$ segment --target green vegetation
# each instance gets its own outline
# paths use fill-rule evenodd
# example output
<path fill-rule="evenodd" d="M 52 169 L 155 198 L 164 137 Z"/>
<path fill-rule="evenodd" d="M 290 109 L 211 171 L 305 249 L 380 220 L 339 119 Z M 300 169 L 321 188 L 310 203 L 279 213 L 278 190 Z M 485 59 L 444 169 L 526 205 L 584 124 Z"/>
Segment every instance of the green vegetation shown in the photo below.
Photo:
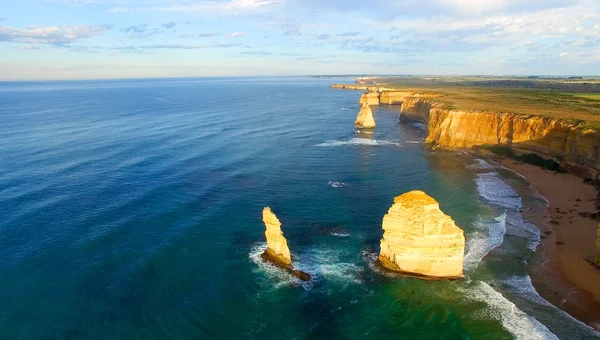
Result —
<path fill-rule="evenodd" d="M 501 77 L 383 77 L 377 80 L 388 87 L 407 89 L 417 92 L 426 93 L 436 100 L 456 109 L 501 112 L 558 118 L 580 124 L 587 128 L 600 128 L 600 78 L 587 78 L 575 77 L 569 78 Z"/>

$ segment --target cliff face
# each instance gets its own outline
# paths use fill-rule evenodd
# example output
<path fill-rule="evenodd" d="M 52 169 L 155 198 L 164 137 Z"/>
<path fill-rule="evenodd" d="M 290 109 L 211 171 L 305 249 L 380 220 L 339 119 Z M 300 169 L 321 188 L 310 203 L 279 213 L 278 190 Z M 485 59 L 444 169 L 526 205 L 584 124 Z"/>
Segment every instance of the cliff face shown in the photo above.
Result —
<path fill-rule="evenodd" d="M 382 91 L 379 96 L 379 100 L 381 104 L 386 104 L 391 105 L 398 104 L 402 104 L 406 97 L 410 96 L 411 94 L 410 92 L 402 91 Z"/>
<path fill-rule="evenodd" d="M 395 198 L 394 203 L 383 219 L 383 226 L 384 234 L 380 244 L 381 249 L 379 259 L 382 265 L 388 269 L 414 275 L 441 278 L 455 278 L 462 277 L 465 240 L 462 230 L 456 226 L 452 218 L 441 211 L 437 201 L 422 191 L 411 191 Z"/>
<path fill-rule="evenodd" d="M 264 258 L 284 268 L 291 270 L 291 255 L 285 238 L 281 229 L 281 223 L 268 206 L 263 209 L 263 221 L 266 227 L 266 230 L 265 234 L 267 242 L 267 249 L 263 255 Z"/>
<path fill-rule="evenodd" d="M 599 266 L 600 266 L 600 222 L 598 225 L 597 238 L 596 242 L 597 252 L 595 259 L 595 264 Z"/>
<path fill-rule="evenodd" d="M 476 111 L 469 111 L 449 109 L 434 100 L 415 97 L 406 97 L 402 105 L 401 120 L 419 121 L 427 125 L 428 135 L 426 141 L 440 147 L 451 148 L 467 148 L 483 145 L 504 145 L 521 154 L 534 153 L 544 158 L 554 160 L 564 168 L 583 177 L 597 179 L 600 172 L 600 131 L 586 130 L 574 124 L 558 119 L 554 119 L 546 117 Z"/>
<path fill-rule="evenodd" d="M 377 92 L 366 92 L 368 93 L 363 93 L 359 101 L 359 104 L 375 105 L 379 105 L 379 93 Z"/>
<path fill-rule="evenodd" d="M 363 103 L 360 111 L 355 122 L 355 127 L 362 128 L 373 128 L 376 126 L 375 121 L 372 114 L 372 111 L 367 103 Z"/>

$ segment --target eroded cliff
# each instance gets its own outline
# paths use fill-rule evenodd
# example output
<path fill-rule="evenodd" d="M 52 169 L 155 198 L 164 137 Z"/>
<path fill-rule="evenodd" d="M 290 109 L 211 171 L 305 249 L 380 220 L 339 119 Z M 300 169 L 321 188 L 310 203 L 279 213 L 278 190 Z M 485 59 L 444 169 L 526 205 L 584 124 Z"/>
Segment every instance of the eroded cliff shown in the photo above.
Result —
<path fill-rule="evenodd" d="M 382 225 L 384 232 L 380 245 L 381 249 L 379 259 L 381 264 L 388 269 L 414 275 L 441 278 L 457 278 L 462 277 L 465 240 L 462 229 L 456 226 L 452 218 L 441 211 L 437 201 L 422 191 L 411 191 L 395 198 L 392 206 L 384 217 Z"/>
<path fill-rule="evenodd" d="M 506 146 L 517 155 L 534 154 L 544 159 L 550 159 L 558 164 L 564 169 L 583 177 L 597 180 L 600 173 L 600 132 L 596 130 L 586 129 L 579 124 L 549 117 L 478 111 L 469 111 L 449 108 L 433 99 L 410 96 L 404 99 L 401 109 L 401 120 L 418 121 L 427 125 L 427 135 L 426 142 L 438 147 L 449 148 L 470 148 L 478 146 Z"/>

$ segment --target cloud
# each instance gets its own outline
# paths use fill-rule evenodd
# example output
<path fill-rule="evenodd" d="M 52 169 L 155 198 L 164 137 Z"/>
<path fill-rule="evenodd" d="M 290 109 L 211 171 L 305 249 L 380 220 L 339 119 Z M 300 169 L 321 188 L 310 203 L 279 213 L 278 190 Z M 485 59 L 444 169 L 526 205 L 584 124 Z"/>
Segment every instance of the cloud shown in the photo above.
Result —
<path fill-rule="evenodd" d="M 274 54 L 272 52 L 260 51 L 244 51 L 246 52 L 241 52 L 240 55 L 247 55 L 264 56 L 270 55 Z"/>
<path fill-rule="evenodd" d="M 229 33 L 228 38 L 235 38 L 247 35 L 247 33 L 243 32 L 234 32 L 230 34 Z"/>
<path fill-rule="evenodd" d="M 198 13 L 221 13 L 229 15 L 236 14 L 242 14 L 266 10 L 284 2 L 284 0 L 228 0 L 224 1 L 204 0 L 198 1 L 194 4 L 184 0 L 174 0 L 170 1 L 165 1 L 168 5 L 162 6 L 119 7 L 114 7 L 109 10 L 111 12 L 141 12 L 145 11 L 154 12 L 175 12 Z"/>
<path fill-rule="evenodd" d="M 126 27 L 120 29 L 120 31 L 129 34 L 142 34 L 147 32 L 148 30 L 148 24 L 144 23 L 145 24 L 134 25 Z"/>
<path fill-rule="evenodd" d="M 46 27 L 30 26 L 23 28 L 16 28 L 0 26 L 0 42 L 17 42 L 31 44 L 48 44 L 58 46 L 65 46 L 81 40 L 100 35 L 112 28 L 110 25 L 61 25 L 59 26 L 50 26 Z"/>
<path fill-rule="evenodd" d="M 17 47 L 17 49 L 22 50 L 39 50 L 42 48 L 38 45 L 27 45 L 25 46 L 21 46 Z"/>
<path fill-rule="evenodd" d="M 342 33 L 336 34 L 336 36 L 341 37 L 355 37 L 359 35 L 361 33 L 359 32 L 344 32 L 346 33 Z"/>
<path fill-rule="evenodd" d="M 165 29 L 170 29 L 176 27 L 176 23 L 173 21 L 171 21 L 171 22 L 163 24 L 162 23 L 162 27 L 167 28 Z"/>
<path fill-rule="evenodd" d="M 216 48 L 231 48 L 240 46 L 240 44 L 209 44 L 205 45 L 183 44 L 151 44 L 147 45 L 127 46 L 123 46 L 112 48 L 115 50 L 131 53 L 138 53 L 143 52 L 147 50 L 161 50 L 165 49 L 184 50 L 207 49 Z"/>
<path fill-rule="evenodd" d="M 219 35 L 219 33 L 215 32 L 202 32 L 198 34 L 185 34 L 179 36 L 182 38 L 203 38 L 214 37 Z"/>
<path fill-rule="evenodd" d="M 333 37 L 329 34 L 319 34 L 317 37 L 318 40 L 327 40 Z"/>
<path fill-rule="evenodd" d="M 106 2 L 103 0 L 46 0 L 44 1 L 48 3 L 59 4 L 79 5 L 90 4 L 103 4 Z"/>

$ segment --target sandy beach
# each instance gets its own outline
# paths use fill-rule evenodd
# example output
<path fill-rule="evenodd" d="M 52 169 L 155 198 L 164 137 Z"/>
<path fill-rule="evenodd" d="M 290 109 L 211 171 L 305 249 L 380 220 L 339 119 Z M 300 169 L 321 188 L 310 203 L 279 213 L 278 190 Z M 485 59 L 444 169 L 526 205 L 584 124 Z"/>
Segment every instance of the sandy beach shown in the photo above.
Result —
<path fill-rule="evenodd" d="M 550 205 L 543 211 L 530 210 L 523 215 L 539 227 L 542 239 L 535 258 L 530 264 L 529 269 L 534 286 L 545 299 L 558 306 L 576 318 L 598 329 L 600 324 L 600 271 L 585 260 L 594 255 L 596 250 L 597 221 L 584 215 L 596 212 L 594 205 L 597 190 L 591 185 L 585 184 L 582 179 L 573 175 L 557 173 L 509 159 L 505 159 L 500 162 L 506 167 L 524 176 L 531 183 L 533 188 L 546 198 Z"/>

